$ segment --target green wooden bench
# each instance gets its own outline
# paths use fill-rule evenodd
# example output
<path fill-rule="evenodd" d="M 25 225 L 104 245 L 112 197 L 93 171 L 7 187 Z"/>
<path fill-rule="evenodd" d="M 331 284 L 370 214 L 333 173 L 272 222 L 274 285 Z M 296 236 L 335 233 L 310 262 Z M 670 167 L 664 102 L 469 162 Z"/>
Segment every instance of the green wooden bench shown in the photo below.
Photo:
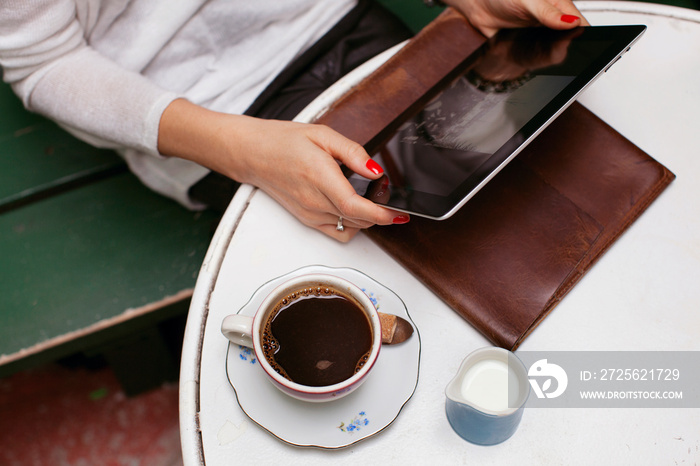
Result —
<path fill-rule="evenodd" d="M 0 377 L 28 367 L 77 353 L 100 354 L 112 364 L 127 392 L 134 393 L 178 376 L 179 356 L 177 342 L 168 341 L 172 320 L 185 317 L 198 271 L 209 243 L 215 219 L 213 214 L 191 212 L 144 187 L 127 169 L 123 161 L 113 152 L 94 148 L 74 138 L 50 121 L 26 111 L 6 84 L 0 85 Z"/>
<path fill-rule="evenodd" d="M 21 369 L 74 355 L 99 355 L 111 364 L 127 393 L 133 394 L 177 377 L 181 331 L 198 271 L 204 257 L 216 218 L 209 212 L 194 213 L 148 190 L 129 172 L 124 162 L 113 152 L 94 148 L 74 138 L 50 121 L 26 111 L 7 85 L 0 83 L 0 378 Z M 442 9 L 426 9 L 420 1 L 380 0 L 394 11 L 416 32 L 439 13 Z"/>

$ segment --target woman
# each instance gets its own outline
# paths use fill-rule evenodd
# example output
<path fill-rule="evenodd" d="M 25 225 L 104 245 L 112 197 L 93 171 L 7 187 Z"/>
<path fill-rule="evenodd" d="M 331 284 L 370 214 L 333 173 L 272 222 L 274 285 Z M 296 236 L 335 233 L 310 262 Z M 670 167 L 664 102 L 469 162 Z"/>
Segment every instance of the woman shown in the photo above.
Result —
<path fill-rule="evenodd" d="M 116 149 L 146 185 L 192 209 L 228 202 L 238 183 L 248 183 L 263 189 L 303 223 L 341 241 L 347 241 L 364 227 L 408 222 L 408 215 L 383 208 L 357 195 L 339 169 L 337 160 L 361 175 L 375 180 L 382 172 L 360 146 L 326 127 L 285 122 L 332 82 L 378 52 L 406 38 L 410 34 L 399 21 L 374 2 L 363 0 L 180 0 L 4 0 L 0 5 L 0 62 L 4 77 L 29 110 L 45 115 L 87 142 Z M 539 24 L 563 30 L 587 23 L 569 0 L 447 0 L 487 36 L 500 28 Z"/>

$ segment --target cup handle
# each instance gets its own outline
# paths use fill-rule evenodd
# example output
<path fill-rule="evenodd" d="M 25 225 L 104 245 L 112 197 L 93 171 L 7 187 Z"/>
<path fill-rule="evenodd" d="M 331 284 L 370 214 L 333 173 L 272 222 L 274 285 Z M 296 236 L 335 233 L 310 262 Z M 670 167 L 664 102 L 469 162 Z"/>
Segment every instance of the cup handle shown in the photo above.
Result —
<path fill-rule="evenodd" d="M 253 348 L 252 336 L 253 318 L 254 317 L 236 314 L 226 316 L 222 323 L 221 331 L 226 338 L 233 343 L 251 348 Z"/>

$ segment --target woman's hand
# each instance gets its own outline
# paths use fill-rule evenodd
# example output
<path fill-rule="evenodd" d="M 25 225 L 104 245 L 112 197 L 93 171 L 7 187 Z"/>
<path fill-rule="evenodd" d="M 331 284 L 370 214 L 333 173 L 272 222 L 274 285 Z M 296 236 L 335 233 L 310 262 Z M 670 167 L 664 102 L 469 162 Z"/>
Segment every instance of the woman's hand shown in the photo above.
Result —
<path fill-rule="evenodd" d="M 259 187 L 268 193 L 303 223 L 339 240 L 347 241 L 361 229 L 377 224 L 405 223 L 408 217 L 381 207 L 358 195 L 342 173 L 338 161 L 365 178 L 375 179 L 381 176 L 383 170 L 368 155 L 361 146 L 327 127 L 282 121 L 251 119 L 245 123 L 256 145 L 256 156 L 247 158 L 245 166 L 239 173 L 240 180 Z M 339 233 L 336 229 L 339 216 L 343 218 L 344 231 Z"/>
<path fill-rule="evenodd" d="M 445 3 L 460 11 L 478 29 L 485 35 L 490 37 L 500 29 L 507 28 L 542 25 L 554 29 L 568 29 L 583 25 L 590 25 L 570 0 L 445 0 Z"/>
<path fill-rule="evenodd" d="M 368 155 L 361 146 L 325 126 L 270 120 L 212 112 L 183 100 L 176 100 L 166 109 L 161 120 L 159 136 L 159 149 L 162 154 L 189 159 L 240 182 L 251 184 L 264 190 L 302 222 L 340 241 L 348 241 L 361 229 L 377 224 L 407 223 L 408 215 L 386 209 L 358 195 L 342 173 L 338 161 L 364 177 L 375 179 L 382 175 L 382 170 Z M 344 231 L 336 231 L 339 216 L 343 218 Z"/>

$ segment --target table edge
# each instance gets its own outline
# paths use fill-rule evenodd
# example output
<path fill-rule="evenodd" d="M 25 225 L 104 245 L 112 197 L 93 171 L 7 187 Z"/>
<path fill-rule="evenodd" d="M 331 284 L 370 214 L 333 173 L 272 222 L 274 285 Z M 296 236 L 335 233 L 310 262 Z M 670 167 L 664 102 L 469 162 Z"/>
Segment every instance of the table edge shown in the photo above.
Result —
<path fill-rule="evenodd" d="M 203 451 L 198 418 L 199 410 L 199 384 L 203 338 L 208 314 L 208 304 L 222 264 L 224 255 L 239 223 L 251 200 L 258 189 L 252 186 L 244 184 L 239 188 L 224 214 L 213 236 L 201 267 L 191 300 L 183 342 L 182 355 L 194 355 L 195 357 L 181 357 L 179 388 L 179 417 L 181 444 L 184 464 L 204 464 Z M 193 463 L 195 457 L 199 459 L 198 463 Z"/>

